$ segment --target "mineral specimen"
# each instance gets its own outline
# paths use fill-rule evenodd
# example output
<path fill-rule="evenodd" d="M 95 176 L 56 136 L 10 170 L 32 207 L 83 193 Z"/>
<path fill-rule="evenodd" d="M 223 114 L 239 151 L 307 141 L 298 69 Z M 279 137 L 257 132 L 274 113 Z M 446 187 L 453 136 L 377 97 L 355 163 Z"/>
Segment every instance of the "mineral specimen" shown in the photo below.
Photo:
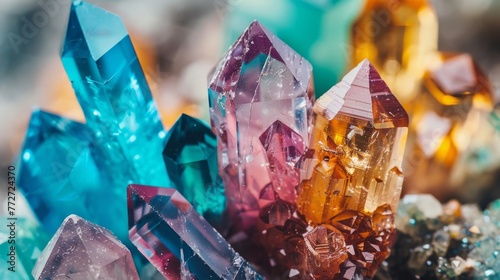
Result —
<path fill-rule="evenodd" d="M 434 66 L 430 67 L 425 75 L 423 91 L 415 104 L 411 119 L 409 143 L 407 147 L 407 155 L 409 164 L 407 180 L 408 191 L 414 193 L 424 193 L 431 192 L 439 198 L 451 195 L 451 191 L 460 187 L 466 189 L 468 200 L 474 199 L 481 188 L 488 180 L 485 171 L 498 165 L 500 161 L 500 152 L 494 143 L 499 139 L 498 134 L 489 121 L 492 108 L 492 91 L 491 86 L 487 78 L 477 66 L 471 56 L 467 54 L 451 54 L 441 53 Z M 466 188 L 467 179 L 474 181 L 474 188 Z M 488 157 L 481 157 L 485 149 L 490 151 Z M 455 197 L 465 198 L 465 194 L 458 192 Z"/>
<path fill-rule="evenodd" d="M 199 120 L 183 114 L 169 131 L 166 136 L 165 141 L 165 147 L 163 151 L 163 155 L 168 174 L 176 189 L 191 203 L 198 213 L 202 214 L 213 226 L 221 226 L 223 222 L 223 213 L 226 208 L 226 199 L 222 180 L 218 174 L 217 161 L 217 145 L 216 138 L 208 126 Z"/>
<path fill-rule="evenodd" d="M 247 240 L 252 239 L 256 232 L 261 205 L 275 200 L 294 202 L 296 197 L 295 188 L 300 177 L 295 165 L 308 143 L 308 130 L 310 123 L 311 105 L 314 97 L 312 75 L 312 68 L 310 64 L 262 26 L 256 20 L 245 31 L 229 50 L 209 77 L 209 97 L 212 128 L 218 139 L 218 157 L 220 174 L 223 179 L 228 199 L 228 210 L 232 225 L 230 232 L 232 243 L 239 241 L 252 245 Z"/>
<path fill-rule="evenodd" d="M 64 221 L 61 226 L 45 248 L 41 254 L 33 270 L 32 274 L 35 279 L 45 280 L 54 279 L 76 279 L 80 280 L 93 279 L 122 279 L 139 280 L 139 278 L 129 250 L 110 232 L 106 229 L 73 215 L 69 215 Z"/>
<path fill-rule="evenodd" d="M 352 63 L 356 64 L 367 58 L 374 64 L 395 94 L 405 106 L 411 107 L 411 101 L 419 93 L 421 80 L 428 64 L 437 48 L 437 41 L 438 35 L 437 20 L 428 0 L 397 0 L 393 1 L 379 0 L 367 0 L 361 14 L 352 27 Z"/>
<path fill-rule="evenodd" d="M 0 227 L 0 249 L 2 253 L 0 260 L 0 279 L 19 280 L 29 279 L 34 266 L 49 238 L 40 226 L 26 218 L 22 217 L 17 218 L 2 216 L 1 219 L 7 221 L 7 226 Z"/>
<path fill-rule="evenodd" d="M 167 180 L 161 155 L 165 133 L 149 88 L 124 24 L 118 16 L 83 1 L 73 1 L 61 55 L 63 64 L 74 89 L 85 116 L 87 125 L 95 133 L 98 144 L 99 160 L 113 172 L 114 180 L 123 181 L 123 189 L 129 181 L 146 184 L 165 185 Z"/>
<path fill-rule="evenodd" d="M 369 61 L 365 60 L 344 77 L 342 81 L 318 99 L 313 109 L 313 127 L 309 146 L 312 152 L 307 156 L 302 164 L 303 175 L 297 202 L 298 210 L 310 224 L 320 226 L 329 225 L 342 234 L 346 244 L 347 260 L 340 268 L 340 275 L 346 277 L 355 271 L 360 275 L 372 277 L 378 266 L 389 254 L 394 227 L 393 209 L 397 209 L 403 178 L 401 168 L 407 131 L 408 115 Z"/>
<path fill-rule="evenodd" d="M 174 189 L 135 185 L 130 185 L 127 190 L 128 199 L 129 221 L 130 230 L 129 235 L 131 241 L 167 279 L 190 279 L 194 277 L 201 279 L 261 279 L 260 275 L 256 273 L 250 265 L 237 253 L 231 247 L 223 237 L 201 216 L 197 212 L 181 194 Z"/>

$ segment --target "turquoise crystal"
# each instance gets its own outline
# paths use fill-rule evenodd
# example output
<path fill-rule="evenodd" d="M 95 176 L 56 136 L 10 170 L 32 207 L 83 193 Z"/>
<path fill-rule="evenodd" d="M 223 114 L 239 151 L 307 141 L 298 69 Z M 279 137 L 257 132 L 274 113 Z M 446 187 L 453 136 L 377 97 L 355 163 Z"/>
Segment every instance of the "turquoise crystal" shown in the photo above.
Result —
<path fill-rule="evenodd" d="M 23 217 L 17 218 L 17 220 L 7 220 L 7 217 L 1 217 L 0 221 L 6 221 L 8 225 L 11 222 L 15 222 L 16 227 L 15 232 L 15 245 L 10 238 L 10 230 L 7 226 L 3 225 L 0 228 L 0 279 L 19 280 L 30 279 L 31 272 L 41 252 L 49 240 L 49 238 L 41 228 L 35 223 Z M 15 246 L 16 258 L 14 272 L 7 270 L 10 267 L 8 254 L 11 246 Z"/>
<path fill-rule="evenodd" d="M 62 61 L 83 111 L 89 128 L 94 131 L 98 145 L 98 159 L 113 172 L 115 180 L 123 182 L 124 186 L 131 181 L 138 183 L 157 185 L 166 185 L 168 181 L 161 155 L 165 133 L 155 104 L 127 31 L 120 18 L 116 15 L 85 2 L 75 0 L 71 8 L 66 35 L 62 51 Z"/>
<path fill-rule="evenodd" d="M 216 137 L 208 126 L 198 119 L 183 114 L 166 135 L 165 144 L 163 155 L 168 175 L 178 191 L 192 204 L 195 209 L 209 221 L 212 225 L 217 227 L 221 225 L 222 221 L 222 215 L 225 209 L 226 203 L 226 198 L 224 188 L 221 177 L 218 175 L 217 156 L 217 142 Z"/>

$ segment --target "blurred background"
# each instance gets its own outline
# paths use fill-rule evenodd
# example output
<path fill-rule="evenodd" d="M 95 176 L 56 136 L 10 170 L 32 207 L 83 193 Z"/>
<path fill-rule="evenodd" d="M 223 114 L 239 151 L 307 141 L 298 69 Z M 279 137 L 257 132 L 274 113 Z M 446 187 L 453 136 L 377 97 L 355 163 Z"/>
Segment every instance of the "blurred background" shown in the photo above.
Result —
<path fill-rule="evenodd" d="M 207 74 L 228 47 L 255 18 L 302 55 L 313 63 L 316 89 L 317 93 L 323 93 L 340 79 L 348 66 L 350 26 L 362 9 L 363 0 L 212 0 L 88 0 L 121 16 L 127 26 L 138 55 L 153 91 L 165 126 L 170 127 L 182 112 L 208 120 L 208 107 L 206 87 Z M 21 146 L 32 109 L 38 107 L 83 122 L 83 115 L 74 95 L 59 58 L 59 51 L 70 5 L 70 0 L 1 0 L 0 5 L 0 169 L 0 186 L 6 184 L 6 167 L 14 162 Z M 433 0 L 439 23 L 439 50 L 471 53 L 492 81 L 496 95 L 500 85 L 500 0 Z M 491 199 L 500 195 L 490 194 Z"/>

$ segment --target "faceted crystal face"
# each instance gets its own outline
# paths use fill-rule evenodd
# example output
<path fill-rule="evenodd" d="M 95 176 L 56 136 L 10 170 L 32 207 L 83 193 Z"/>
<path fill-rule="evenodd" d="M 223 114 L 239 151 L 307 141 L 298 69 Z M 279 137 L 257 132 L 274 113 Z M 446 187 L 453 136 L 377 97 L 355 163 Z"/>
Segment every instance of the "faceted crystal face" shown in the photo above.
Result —
<path fill-rule="evenodd" d="M 125 186 L 129 180 L 137 182 L 159 185 L 165 185 L 167 181 L 161 156 L 163 138 L 165 134 L 154 101 L 129 37 L 124 25 L 118 16 L 83 1 L 75 1 L 71 8 L 66 35 L 61 55 L 63 64 L 70 79 L 85 116 L 88 125 L 96 134 L 103 163 L 112 168 L 116 180 L 123 180 Z"/>
<path fill-rule="evenodd" d="M 309 63 L 263 27 L 255 20 L 232 46 L 209 77 L 209 96 L 212 128 L 218 139 L 218 156 L 220 172 L 224 182 L 229 202 L 229 214 L 233 223 L 232 233 L 245 236 L 252 235 L 258 222 L 259 210 L 259 196 L 266 187 L 270 186 L 280 199 L 293 202 L 295 195 L 295 188 L 298 181 L 298 174 L 294 168 L 298 155 L 308 143 L 308 133 L 311 106 L 314 96 L 312 80 L 312 69 Z"/>
<path fill-rule="evenodd" d="M 394 214 L 391 209 L 397 209 L 403 181 L 403 175 L 401 171 L 408 121 L 408 115 L 369 61 L 365 60 L 344 77 L 342 81 L 318 99 L 313 109 L 313 125 L 308 152 L 301 163 L 302 177 L 297 204 L 298 210 L 308 222 L 319 227 L 327 225 L 343 234 L 347 250 L 346 257 L 335 255 L 338 275 L 353 277 L 357 275 L 372 277 L 380 263 L 388 256 L 394 232 Z M 320 269 L 314 271 L 324 276 L 324 272 Z"/>
<path fill-rule="evenodd" d="M 493 97 L 491 86 L 487 78 L 478 67 L 469 54 L 456 54 L 440 53 L 433 67 L 428 69 L 423 82 L 423 91 L 413 111 L 407 155 L 409 161 L 416 158 L 421 160 L 413 164 L 412 171 L 407 178 L 407 183 L 411 193 L 431 193 L 440 198 L 444 195 L 449 195 L 451 189 L 459 189 L 471 199 L 467 181 L 473 182 L 473 189 L 481 188 L 481 182 L 489 182 L 484 176 L 485 166 L 492 166 L 500 158 L 496 152 L 490 152 L 487 160 L 483 163 L 473 160 L 484 152 L 485 147 L 489 147 L 492 141 L 496 142 L 496 133 L 489 120 Z"/>
<path fill-rule="evenodd" d="M 39 258 L 33 270 L 32 274 L 35 279 L 103 279 L 139 279 L 138 275 L 129 250 L 108 230 L 74 215 L 71 215 L 66 218 L 61 226 L 42 253 Z"/>
<path fill-rule="evenodd" d="M 351 34 L 353 66 L 367 58 L 374 64 L 395 94 L 406 106 L 412 106 L 411 102 L 420 89 L 420 81 L 433 54 L 437 49 L 437 20 L 428 0 L 400 0 L 396 1 L 374 0 L 367 0 L 361 14 L 353 25 Z"/>
<path fill-rule="evenodd" d="M 6 225 L 0 228 L 0 250 L 6 254 L 1 254 L 0 261 L 0 279 L 19 280 L 29 279 L 31 276 L 31 272 L 43 249 L 49 240 L 49 238 L 39 226 L 26 218 L 20 217 L 15 220 L 10 220 L 5 215 L 0 218 L 8 223 Z M 11 256 L 7 255 L 11 252 L 11 246 L 15 245 L 15 261 L 11 261 Z M 16 229 L 11 234 L 10 222 L 14 222 Z M 10 271 L 8 267 L 14 267 L 14 272 Z M 13 239 L 17 243 L 13 244 Z"/>
<path fill-rule="evenodd" d="M 262 279 L 244 259 L 236 253 L 221 235 L 201 216 L 196 211 L 182 195 L 174 189 L 134 185 L 130 185 L 127 192 L 128 196 L 129 224 L 129 238 L 150 262 L 168 279 L 190 279 L 194 277 L 201 279 Z"/>
<path fill-rule="evenodd" d="M 371 64 L 366 59 L 354 69 L 339 83 L 317 101 L 314 107 L 314 117 L 310 148 L 314 150 L 314 155 L 304 161 L 302 186 L 298 201 L 299 211 L 314 223 L 326 222 L 336 214 L 345 210 L 352 210 L 370 213 L 383 204 L 391 204 L 396 208 L 397 202 L 393 203 L 394 197 L 399 197 L 402 181 L 401 167 L 407 130 L 408 117 L 405 111 L 390 91 Z"/>
<path fill-rule="evenodd" d="M 163 156 L 169 177 L 175 185 L 177 190 L 194 206 L 198 213 L 202 214 L 212 225 L 217 226 L 222 223 L 222 215 L 225 209 L 226 204 L 226 200 L 224 188 L 222 180 L 218 174 L 217 163 L 217 143 L 216 138 L 208 126 L 199 120 L 183 114 L 166 135 L 165 143 L 165 147 L 163 151 Z"/>

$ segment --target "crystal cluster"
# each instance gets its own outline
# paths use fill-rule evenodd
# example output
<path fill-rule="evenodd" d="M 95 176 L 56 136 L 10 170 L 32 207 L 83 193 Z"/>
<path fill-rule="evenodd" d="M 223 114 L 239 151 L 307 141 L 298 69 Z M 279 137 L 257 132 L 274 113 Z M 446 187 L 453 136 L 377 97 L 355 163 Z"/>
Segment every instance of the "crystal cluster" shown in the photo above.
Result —
<path fill-rule="evenodd" d="M 498 133 L 490 123 L 490 113 L 492 109 L 493 98 L 491 86 L 487 78 L 478 67 L 470 55 L 466 54 L 451 54 L 441 53 L 435 65 L 429 68 L 425 75 L 423 82 L 423 90 L 412 112 L 412 122 L 410 128 L 410 138 L 407 153 L 411 158 L 409 172 L 406 183 L 410 186 L 412 192 L 428 192 L 432 190 L 434 194 L 440 198 L 450 194 L 454 189 L 467 187 L 466 179 L 474 179 L 474 188 L 467 188 L 467 196 L 469 200 L 474 199 L 480 189 L 480 181 L 489 181 L 485 176 L 485 172 L 500 165 L 500 151 L 495 147 L 499 137 Z M 463 191 L 455 196 L 466 196 Z"/>
<path fill-rule="evenodd" d="M 228 211 L 231 222 L 229 232 L 230 240 L 243 246 L 252 245 L 246 241 L 258 238 L 258 224 L 262 218 L 268 223 L 282 224 L 285 218 L 282 211 L 290 212 L 296 198 L 295 188 L 299 181 L 299 174 L 296 164 L 308 143 L 308 132 L 312 102 L 314 97 L 312 75 L 312 68 L 309 63 L 275 36 L 255 21 L 247 29 L 231 47 L 209 78 L 209 98 L 212 128 L 218 139 L 218 158 L 220 174 L 224 182 L 228 203 Z"/>
<path fill-rule="evenodd" d="M 33 112 L 20 157 L 18 184 L 45 229 L 50 234 L 54 233 L 64 218 L 70 214 L 76 214 L 108 228 L 123 241 L 127 242 L 127 226 L 120 221 L 126 220 L 126 202 L 125 187 L 131 182 L 164 185 L 168 183 L 163 160 L 161 155 L 165 134 L 154 102 L 127 32 L 119 17 L 85 2 L 74 0 L 70 11 L 68 25 L 61 56 L 62 60 L 86 119 L 86 124 L 76 122 L 39 110 Z"/>
<path fill-rule="evenodd" d="M 412 105 L 411 101 L 419 94 L 421 80 L 428 64 L 437 49 L 438 30 L 437 19 L 428 0 L 398 0 L 394 1 L 378 0 L 367 0 L 361 14 L 354 23 L 351 31 L 352 49 L 352 62 L 354 66 L 366 58 L 368 58 L 380 72 L 391 88 L 404 105 L 410 108 Z"/>
<path fill-rule="evenodd" d="M 181 194 L 174 189 L 135 185 L 130 185 L 127 190 L 129 215 L 130 239 L 134 244 L 162 274 L 166 279 L 185 279 L 195 277 L 199 279 L 262 279 L 242 257 L 234 251 L 224 238 L 205 220 Z"/>
<path fill-rule="evenodd" d="M 79 280 L 92 279 L 122 279 L 139 280 L 139 279 L 130 251 L 108 230 L 83 219 L 75 215 L 70 215 L 63 222 L 61 226 L 40 255 L 32 273 L 33 277 L 38 280 L 75 279 Z"/>
<path fill-rule="evenodd" d="M 462 205 L 454 199 L 442 206 L 432 195 L 406 195 L 400 204 L 396 218 L 396 223 L 398 230 L 398 238 L 392 253 L 377 274 L 377 279 L 383 280 L 396 279 L 499 279 L 500 261 L 497 257 L 500 253 L 500 244 L 497 239 L 500 232 L 500 201 L 495 201 L 483 212 L 475 205 Z"/>

